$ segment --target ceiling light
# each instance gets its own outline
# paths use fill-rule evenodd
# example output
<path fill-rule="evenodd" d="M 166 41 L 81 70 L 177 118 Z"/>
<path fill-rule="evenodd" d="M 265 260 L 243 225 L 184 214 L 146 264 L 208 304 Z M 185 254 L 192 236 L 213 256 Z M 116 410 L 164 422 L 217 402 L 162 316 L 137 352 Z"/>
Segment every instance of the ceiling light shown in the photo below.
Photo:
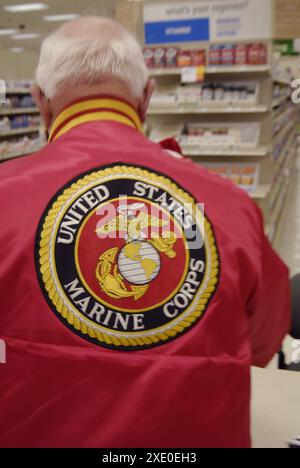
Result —
<path fill-rule="evenodd" d="M 42 3 L 29 3 L 25 4 L 20 4 L 10 5 L 4 6 L 4 10 L 11 13 L 28 12 L 44 10 L 49 8 L 50 7 L 46 4 Z"/>
<path fill-rule="evenodd" d="M 67 21 L 75 19 L 79 17 L 79 15 L 77 14 L 62 14 L 60 15 L 53 15 L 45 16 L 44 19 L 45 21 L 52 22 Z"/>
<path fill-rule="evenodd" d="M 0 29 L 0 36 L 11 35 L 16 33 L 18 31 L 14 29 Z"/>
<path fill-rule="evenodd" d="M 13 48 L 10 48 L 9 50 L 14 53 L 20 53 L 24 51 L 25 49 L 21 47 L 17 47 Z"/>
<path fill-rule="evenodd" d="M 34 39 L 40 36 L 38 35 L 40 34 L 32 33 L 23 33 L 21 34 L 14 35 L 13 34 L 12 39 L 17 40 L 25 40 Z"/>

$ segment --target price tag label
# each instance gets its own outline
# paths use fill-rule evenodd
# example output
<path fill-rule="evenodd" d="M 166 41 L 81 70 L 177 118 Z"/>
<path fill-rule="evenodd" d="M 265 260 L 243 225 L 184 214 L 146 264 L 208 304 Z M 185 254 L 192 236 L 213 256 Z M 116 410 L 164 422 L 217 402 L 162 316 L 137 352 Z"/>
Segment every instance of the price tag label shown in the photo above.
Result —
<path fill-rule="evenodd" d="M 197 67 L 186 67 L 182 68 L 181 78 L 181 82 L 184 84 L 195 83 L 200 83 L 204 81 L 205 77 L 205 68 L 204 66 L 201 66 Z"/>

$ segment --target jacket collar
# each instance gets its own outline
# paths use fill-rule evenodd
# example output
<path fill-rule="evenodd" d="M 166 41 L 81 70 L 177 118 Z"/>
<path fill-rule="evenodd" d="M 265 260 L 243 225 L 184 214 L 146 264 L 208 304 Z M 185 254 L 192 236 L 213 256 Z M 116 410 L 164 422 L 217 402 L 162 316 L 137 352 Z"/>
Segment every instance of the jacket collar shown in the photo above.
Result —
<path fill-rule="evenodd" d="M 63 110 L 55 120 L 50 132 L 49 143 L 54 141 L 70 130 L 82 124 L 98 121 L 114 121 L 135 128 L 140 131 L 142 131 L 142 122 L 137 112 L 132 105 L 125 101 L 125 100 L 107 95 L 89 96 L 75 101 Z"/>

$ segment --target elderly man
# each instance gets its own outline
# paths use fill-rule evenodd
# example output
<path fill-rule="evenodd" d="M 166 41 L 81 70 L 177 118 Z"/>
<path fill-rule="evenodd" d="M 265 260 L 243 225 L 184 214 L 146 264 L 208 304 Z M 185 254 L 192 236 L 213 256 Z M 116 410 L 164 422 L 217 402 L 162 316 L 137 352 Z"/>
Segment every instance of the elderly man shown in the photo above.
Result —
<path fill-rule="evenodd" d="M 1 366 L 0 395 L 0 447 L 249 447 L 250 365 L 266 366 L 279 347 L 290 326 L 290 298 L 288 272 L 265 238 L 261 214 L 246 194 L 227 182 L 147 139 L 142 126 L 154 86 L 147 73 L 141 49 L 135 39 L 117 23 L 106 19 L 87 17 L 66 24 L 43 42 L 33 93 L 49 133 L 49 144 L 41 151 L 20 161 L 7 163 L 0 170 L 1 225 L 0 240 L 0 335 L 7 345 L 7 364 Z"/>

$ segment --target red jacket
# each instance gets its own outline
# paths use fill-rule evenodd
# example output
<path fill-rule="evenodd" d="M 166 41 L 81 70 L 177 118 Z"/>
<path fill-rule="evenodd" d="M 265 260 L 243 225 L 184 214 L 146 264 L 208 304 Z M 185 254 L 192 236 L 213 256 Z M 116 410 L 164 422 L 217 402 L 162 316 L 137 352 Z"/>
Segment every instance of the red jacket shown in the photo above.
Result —
<path fill-rule="evenodd" d="M 53 127 L 49 144 L 40 152 L 24 159 L 7 163 L 0 167 L 1 230 L 0 235 L 0 337 L 7 344 L 7 364 L 0 364 L 0 447 L 187 447 L 249 447 L 250 365 L 265 366 L 279 348 L 290 324 L 290 298 L 288 271 L 272 249 L 264 234 L 262 217 L 258 209 L 245 193 L 226 181 L 193 164 L 190 160 L 175 157 L 158 145 L 151 142 L 139 131 L 141 124 L 137 114 L 127 103 L 108 98 L 94 97 L 73 104 L 59 116 Z M 205 203 L 205 217 L 199 203 Z"/>

